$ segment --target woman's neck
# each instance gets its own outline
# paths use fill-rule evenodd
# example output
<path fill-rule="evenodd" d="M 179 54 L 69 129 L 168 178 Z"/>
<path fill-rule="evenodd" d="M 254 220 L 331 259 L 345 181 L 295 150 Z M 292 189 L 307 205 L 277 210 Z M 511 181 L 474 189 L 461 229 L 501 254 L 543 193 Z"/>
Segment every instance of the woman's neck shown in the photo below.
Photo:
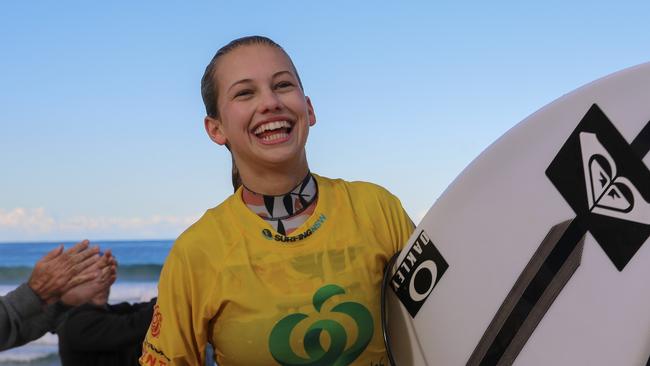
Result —
<path fill-rule="evenodd" d="M 241 180 L 244 186 L 250 190 L 259 194 L 276 196 L 285 194 L 290 191 L 300 183 L 310 171 L 306 163 L 302 164 L 297 164 L 289 168 L 284 167 L 280 168 L 276 167 L 272 167 L 267 169 L 257 169 L 253 171 L 244 166 L 238 166 Z"/>
<path fill-rule="evenodd" d="M 242 190 L 242 198 L 245 204 L 254 212 L 273 226 L 276 231 L 283 235 L 289 234 L 306 221 L 314 210 L 318 194 L 317 184 L 313 176 L 309 172 L 296 186 L 280 195 L 269 195 L 257 193 L 252 190 L 245 185 Z"/>

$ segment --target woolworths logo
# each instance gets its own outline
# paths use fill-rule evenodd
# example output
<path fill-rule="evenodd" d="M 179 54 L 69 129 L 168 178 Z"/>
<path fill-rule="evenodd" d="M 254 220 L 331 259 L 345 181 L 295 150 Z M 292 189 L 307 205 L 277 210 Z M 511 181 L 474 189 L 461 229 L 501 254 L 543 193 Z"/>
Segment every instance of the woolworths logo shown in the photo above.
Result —
<path fill-rule="evenodd" d="M 300 313 L 291 314 L 280 320 L 272 329 L 269 339 L 269 349 L 274 359 L 283 366 L 348 366 L 365 350 L 371 339 L 374 331 L 372 317 L 367 308 L 357 302 L 344 302 L 332 307 L 331 312 L 346 314 L 355 321 L 358 332 L 357 339 L 349 348 L 345 349 L 348 336 L 343 326 L 336 321 L 328 319 L 317 320 L 309 326 L 303 338 L 304 350 L 309 358 L 302 357 L 294 353 L 290 344 L 291 333 L 298 324 L 310 317 L 306 314 Z M 323 286 L 313 295 L 313 305 L 316 311 L 320 313 L 324 303 L 335 295 L 345 295 L 344 289 L 339 286 L 331 284 Z M 320 341 L 322 331 L 327 332 L 330 340 L 329 347 L 325 350 Z"/>

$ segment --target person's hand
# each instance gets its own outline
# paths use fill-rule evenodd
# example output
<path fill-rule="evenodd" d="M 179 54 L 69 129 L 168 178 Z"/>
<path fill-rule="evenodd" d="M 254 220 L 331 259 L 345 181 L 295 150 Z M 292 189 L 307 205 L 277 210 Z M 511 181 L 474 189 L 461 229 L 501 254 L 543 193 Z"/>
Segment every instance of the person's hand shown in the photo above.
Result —
<path fill-rule="evenodd" d="M 98 247 L 89 248 L 89 244 L 88 240 L 84 240 L 66 251 L 63 250 L 63 244 L 48 253 L 40 260 L 36 263 L 27 285 L 45 302 L 49 304 L 55 302 L 65 292 L 73 287 L 90 280 L 94 277 L 91 274 L 79 275 L 84 271 L 100 260 L 100 257 L 96 255 L 99 251 Z"/>
<path fill-rule="evenodd" d="M 84 271 L 81 275 L 85 275 L 88 273 L 95 276 L 92 280 L 85 282 L 70 289 L 61 296 L 61 301 L 65 304 L 71 306 L 77 306 L 89 302 L 93 302 L 97 301 L 98 306 L 106 303 L 111 285 L 116 281 L 116 276 L 117 262 L 108 249 L 105 254 L 101 256 L 100 260 Z"/>
<path fill-rule="evenodd" d="M 89 302 L 94 305 L 97 306 L 105 306 L 108 302 L 108 300 L 110 292 L 110 285 L 105 288 L 106 289 L 99 292 L 91 298 Z"/>
<path fill-rule="evenodd" d="M 110 287 L 114 282 L 117 276 L 113 276 L 109 278 L 109 283 L 104 290 L 99 291 L 97 294 L 90 299 L 90 303 L 97 306 L 104 306 L 107 304 L 110 292 Z M 112 270 L 116 273 L 117 262 L 115 258 L 108 249 L 105 255 L 110 266 L 115 267 L 112 269 L 108 269 L 109 275 Z"/>

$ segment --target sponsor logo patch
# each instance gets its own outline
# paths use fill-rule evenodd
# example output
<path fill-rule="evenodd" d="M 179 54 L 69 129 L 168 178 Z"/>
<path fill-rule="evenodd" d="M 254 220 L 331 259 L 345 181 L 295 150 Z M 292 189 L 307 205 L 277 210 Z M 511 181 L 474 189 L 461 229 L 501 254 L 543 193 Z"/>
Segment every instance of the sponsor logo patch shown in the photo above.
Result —
<path fill-rule="evenodd" d="M 313 225 L 303 232 L 297 235 L 290 236 L 286 236 L 281 234 L 277 234 L 273 235 L 269 229 L 263 229 L 261 233 L 265 239 L 285 243 L 291 243 L 303 240 L 314 234 L 323 224 L 326 220 L 326 216 L 322 213 L 316 221 L 315 221 Z"/>
<path fill-rule="evenodd" d="M 151 333 L 152 337 L 156 338 L 159 336 L 161 328 L 162 322 L 162 315 L 159 310 L 159 306 L 155 304 L 154 309 L 154 313 L 152 318 L 151 329 Z"/>
<path fill-rule="evenodd" d="M 322 365 L 335 365 L 344 366 L 351 365 L 367 347 L 371 340 L 374 332 L 373 318 L 368 309 L 360 303 L 354 302 L 341 302 L 331 308 L 330 312 L 345 314 L 354 320 L 357 328 L 356 340 L 346 348 L 349 336 L 343 326 L 335 320 L 319 317 L 307 329 L 301 343 L 308 358 L 296 354 L 291 345 L 292 334 L 294 330 L 301 322 L 309 320 L 309 315 L 302 313 L 294 313 L 283 318 L 274 325 L 269 337 L 269 350 L 274 359 L 283 366 Z M 322 314 L 323 306 L 329 299 L 336 295 L 344 295 L 345 291 L 341 286 L 330 284 L 322 287 L 314 294 L 312 302 L 315 310 Z M 329 346 L 324 347 L 321 336 L 324 331 L 329 338 Z"/>
<path fill-rule="evenodd" d="M 145 340 L 142 347 L 142 355 L 139 360 L 142 365 L 151 366 L 167 366 L 171 361 L 163 352 L 150 343 Z"/>
<path fill-rule="evenodd" d="M 397 268 L 395 273 L 391 279 L 391 285 L 394 291 L 411 316 L 414 318 L 449 266 L 445 259 L 434 245 L 424 230 L 422 230 L 413 244 L 408 250 L 407 254 Z"/>
<path fill-rule="evenodd" d="M 619 271 L 621 272 L 650 235 L 650 172 L 642 160 L 646 153 L 650 143 L 648 133 L 641 133 L 631 144 L 627 142 L 601 109 L 595 103 L 586 114 L 561 149 L 546 171 L 548 177 L 577 215 L 584 230 L 590 232 Z"/>

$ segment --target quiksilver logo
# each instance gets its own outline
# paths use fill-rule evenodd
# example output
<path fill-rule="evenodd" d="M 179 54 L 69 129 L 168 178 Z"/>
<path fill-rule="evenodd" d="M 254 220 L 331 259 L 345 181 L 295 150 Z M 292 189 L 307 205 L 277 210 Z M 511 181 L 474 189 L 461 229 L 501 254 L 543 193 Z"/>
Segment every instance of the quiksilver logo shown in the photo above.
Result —
<path fill-rule="evenodd" d="M 424 230 L 422 230 L 408 251 L 401 263 L 397 266 L 396 271 L 391 280 L 391 285 L 394 291 L 409 313 L 413 318 L 415 316 L 436 285 L 449 266 L 448 264 L 434 245 Z"/>

